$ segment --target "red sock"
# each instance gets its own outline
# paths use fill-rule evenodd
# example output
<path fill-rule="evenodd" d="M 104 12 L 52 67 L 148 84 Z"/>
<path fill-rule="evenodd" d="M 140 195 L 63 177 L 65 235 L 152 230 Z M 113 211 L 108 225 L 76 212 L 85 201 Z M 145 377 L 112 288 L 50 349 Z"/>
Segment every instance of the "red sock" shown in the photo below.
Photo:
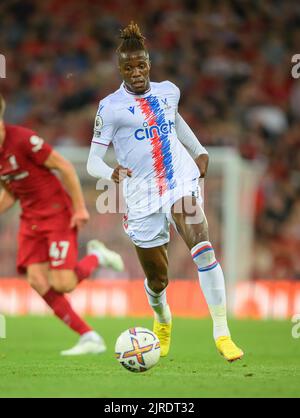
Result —
<path fill-rule="evenodd" d="M 90 277 L 93 272 L 99 267 L 99 261 L 96 255 L 91 254 L 85 257 L 77 263 L 77 264 L 74 270 L 77 276 L 78 280 L 79 283 L 84 280 Z"/>
<path fill-rule="evenodd" d="M 85 334 L 87 332 L 92 331 L 92 329 L 75 313 L 70 304 L 63 294 L 61 294 L 50 288 L 46 295 L 43 296 L 43 298 L 46 302 L 52 309 L 55 315 L 60 319 L 70 328 L 77 333 L 81 335 Z"/>

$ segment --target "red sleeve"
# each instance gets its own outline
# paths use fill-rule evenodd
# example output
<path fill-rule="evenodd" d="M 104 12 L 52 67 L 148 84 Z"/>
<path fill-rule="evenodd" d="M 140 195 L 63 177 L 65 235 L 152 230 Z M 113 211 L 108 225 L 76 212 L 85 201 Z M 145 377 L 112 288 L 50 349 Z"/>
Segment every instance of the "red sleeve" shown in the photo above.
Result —
<path fill-rule="evenodd" d="M 32 161 L 38 165 L 43 165 L 51 153 L 53 148 L 48 144 L 33 131 L 26 131 L 26 136 L 24 136 L 23 145 L 23 149 L 26 154 Z"/>

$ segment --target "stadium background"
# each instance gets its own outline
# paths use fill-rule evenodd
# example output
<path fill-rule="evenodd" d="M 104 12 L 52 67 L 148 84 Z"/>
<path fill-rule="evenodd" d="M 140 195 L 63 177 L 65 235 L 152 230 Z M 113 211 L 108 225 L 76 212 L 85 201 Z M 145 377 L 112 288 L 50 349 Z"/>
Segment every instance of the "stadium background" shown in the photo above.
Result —
<path fill-rule="evenodd" d="M 300 243 L 300 133 L 300 83 L 291 76 L 291 57 L 299 51 L 300 39 L 300 9 L 297 1 L 184 1 L 134 0 L 125 3 L 121 0 L 104 1 L 82 0 L 48 1 L 25 0 L 0 2 L 0 53 L 6 56 L 7 78 L 1 80 L 1 92 L 8 102 L 6 121 L 31 127 L 54 146 L 77 147 L 89 146 L 93 128 L 94 117 L 99 99 L 118 88 L 120 81 L 116 65 L 115 50 L 118 44 L 118 31 L 132 19 L 138 22 L 146 35 L 152 62 L 152 81 L 169 79 L 180 87 L 182 93 L 180 111 L 203 144 L 209 147 L 233 147 L 255 172 L 259 166 L 261 177 L 254 196 L 254 242 L 248 255 L 251 280 L 260 279 L 259 287 L 247 282 L 244 288 L 261 300 L 263 313 L 249 299 L 239 313 L 254 316 L 271 316 L 276 307 L 271 300 L 274 293 L 279 294 L 280 304 L 277 315 L 285 317 L 299 311 Z M 132 279 L 143 277 L 134 252 L 122 229 L 120 215 L 97 215 L 95 208 L 96 193 L 94 181 L 83 180 L 85 195 L 93 217 L 90 224 L 81 234 L 81 253 L 87 240 L 96 236 L 120 252 L 125 259 L 126 271 L 118 276 L 104 270 L 97 272 L 99 277 L 116 280 L 101 282 L 100 287 L 117 290 Z M 17 218 L 15 210 L 0 218 L 0 276 L 7 279 L 1 282 L 2 302 L 9 312 L 15 312 L 12 307 L 15 295 L 10 293 L 9 306 L 6 290 L 16 286 L 27 295 L 27 289 L 21 290 L 23 283 L 11 281 L 16 276 L 15 265 Z M 212 238 L 221 259 L 221 217 L 222 198 L 216 181 L 207 192 L 206 205 Z M 196 272 L 188 253 L 178 238 L 171 245 L 171 277 L 185 280 L 193 278 L 195 283 Z M 88 313 L 113 313 L 112 309 L 92 311 L 89 304 Z M 189 281 L 184 292 L 191 293 L 191 286 Z M 42 310 L 35 299 L 35 311 Z M 180 290 L 174 291 L 174 304 Z M 112 299 L 114 304 L 120 306 L 119 299 Z M 22 307 L 19 311 L 25 313 L 27 308 Z M 191 306 L 191 301 L 187 298 L 186 304 Z"/>

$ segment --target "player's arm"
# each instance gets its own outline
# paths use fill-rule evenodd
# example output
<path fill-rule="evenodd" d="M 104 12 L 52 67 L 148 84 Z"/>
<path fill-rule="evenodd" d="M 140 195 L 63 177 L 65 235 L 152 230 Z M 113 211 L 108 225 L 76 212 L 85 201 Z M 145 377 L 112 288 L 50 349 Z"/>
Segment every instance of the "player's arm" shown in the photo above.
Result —
<path fill-rule="evenodd" d="M 15 197 L 5 188 L 2 182 L 0 182 L 2 188 L 0 192 L 0 214 L 2 214 L 8 210 L 12 207 L 13 207 L 16 201 Z"/>
<path fill-rule="evenodd" d="M 80 182 L 74 167 L 70 162 L 63 157 L 56 151 L 52 150 L 52 151 L 46 160 L 44 164 L 47 168 L 52 170 L 56 170 L 60 173 L 62 181 L 67 191 L 70 195 L 72 199 L 74 212 L 71 222 L 71 227 L 82 227 L 89 219 L 89 214 L 86 207 L 81 187 Z"/>
<path fill-rule="evenodd" d="M 127 176 L 131 177 L 132 173 L 130 169 L 124 167 L 119 165 L 114 169 L 108 166 L 104 161 L 105 154 L 111 141 L 114 137 L 116 126 L 114 118 L 114 112 L 110 104 L 106 99 L 102 102 L 100 102 L 97 114 L 96 113 L 94 128 L 94 132 L 87 164 L 87 170 L 90 175 L 99 179 L 100 178 L 112 180 L 116 183 L 120 183 Z"/>
<path fill-rule="evenodd" d="M 112 176 L 114 170 L 104 162 L 104 158 L 107 151 L 107 146 L 103 144 L 97 143 L 92 142 L 88 159 L 87 164 L 87 172 L 93 177 L 97 178 L 101 178 L 110 180 Z"/>
<path fill-rule="evenodd" d="M 176 131 L 178 138 L 186 148 L 195 161 L 199 169 L 201 177 L 205 177 L 208 168 L 209 158 L 207 150 L 203 147 L 189 126 L 177 111 L 176 116 Z"/>
<path fill-rule="evenodd" d="M 107 146 L 103 144 L 97 143 L 92 142 L 91 146 L 88 160 L 87 165 L 87 170 L 90 175 L 97 178 L 102 178 L 112 180 L 116 183 L 120 183 L 123 180 L 128 176 L 131 177 L 132 173 L 131 170 L 127 169 L 123 166 L 119 165 L 114 169 L 107 165 L 103 160 L 107 151 Z"/>

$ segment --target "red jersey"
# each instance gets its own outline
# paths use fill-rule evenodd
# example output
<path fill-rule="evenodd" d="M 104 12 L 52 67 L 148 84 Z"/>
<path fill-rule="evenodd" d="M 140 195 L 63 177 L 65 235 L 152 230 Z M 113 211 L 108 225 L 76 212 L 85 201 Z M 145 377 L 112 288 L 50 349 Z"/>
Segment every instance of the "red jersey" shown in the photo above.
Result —
<path fill-rule="evenodd" d="M 6 134 L 4 142 L 0 148 L 0 178 L 9 192 L 13 194 L 15 198 L 20 200 L 23 219 L 36 220 L 48 218 L 67 209 L 71 209 L 71 200 L 58 178 L 47 168 L 43 165 L 52 151 L 51 146 L 46 143 L 34 132 L 30 130 L 19 126 L 5 125 Z"/>

